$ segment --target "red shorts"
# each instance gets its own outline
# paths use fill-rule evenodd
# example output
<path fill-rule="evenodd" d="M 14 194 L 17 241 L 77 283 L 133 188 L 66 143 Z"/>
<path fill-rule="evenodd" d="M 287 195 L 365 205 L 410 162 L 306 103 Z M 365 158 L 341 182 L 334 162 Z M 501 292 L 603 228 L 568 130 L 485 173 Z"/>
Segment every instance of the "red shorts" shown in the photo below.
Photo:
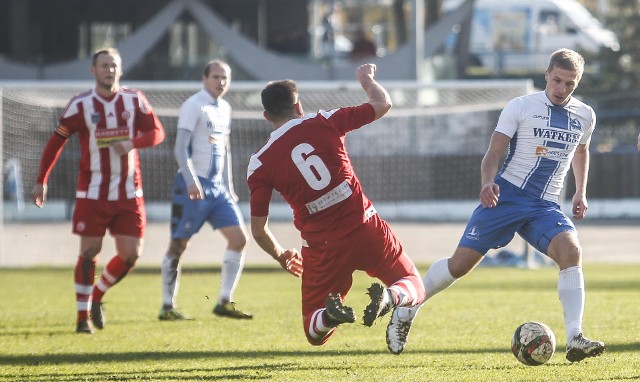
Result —
<path fill-rule="evenodd" d="M 144 235 L 144 230 L 146 223 L 146 215 L 143 198 L 136 198 L 119 201 L 106 201 L 78 198 L 76 200 L 75 209 L 73 215 L 73 233 L 83 236 L 90 236 L 101 237 L 105 235 L 107 228 L 112 235 L 121 235 L 142 238 Z"/>
<path fill-rule="evenodd" d="M 377 278 L 388 286 L 407 276 L 419 274 L 412 260 L 404 252 L 401 244 L 386 222 L 376 214 L 345 237 L 339 240 L 309 247 L 302 247 L 302 254 L 304 271 L 302 277 L 302 312 L 304 317 L 325 306 L 326 296 L 330 293 L 340 293 L 344 298 L 352 286 L 353 272 L 357 270 L 365 271 L 369 276 Z"/>

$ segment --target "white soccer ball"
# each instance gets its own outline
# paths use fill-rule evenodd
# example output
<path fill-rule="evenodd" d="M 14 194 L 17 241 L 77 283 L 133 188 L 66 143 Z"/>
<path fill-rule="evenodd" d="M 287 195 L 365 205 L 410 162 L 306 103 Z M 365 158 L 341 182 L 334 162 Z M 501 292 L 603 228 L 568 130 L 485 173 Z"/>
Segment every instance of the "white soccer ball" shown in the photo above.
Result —
<path fill-rule="evenodd" d="M 538 322 L 526 322 L 518 327 L 513 334 L 511 346 L 512 351 L 516 358 L 522 363 L 529 366 L 536 366 L 541 365 L 548 361 L 554 353 L 556 348 L 556 340 L 555 335 L 551 329 L 545 324 Z"/>

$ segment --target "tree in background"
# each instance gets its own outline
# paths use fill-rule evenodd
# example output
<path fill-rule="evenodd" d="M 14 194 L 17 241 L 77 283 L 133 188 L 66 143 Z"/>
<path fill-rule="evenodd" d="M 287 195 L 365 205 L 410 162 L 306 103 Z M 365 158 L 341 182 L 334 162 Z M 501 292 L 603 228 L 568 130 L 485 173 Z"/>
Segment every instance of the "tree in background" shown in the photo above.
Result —
<path fill-rule="evenodd" d="M 609 13 L 604 21 L 605 26 L 617 35 L 621 47 L 618 51 L 602 48 L 597 54 L 585 55 L 586 61 L 595 64 L 584 75 L 580 85 L 580 96 L 587 98 L 589 103 L 597 110 L 600 141 L 597 151 L 614 151 L 627 150 L 635 152 L 635 147 L 637 128 L 640 124 L 640 111 L 637 107 L 640 103 L 640 95 L 638 91 L 640 87 L 640 0 L 610 0 Z"/>
<path fill-rule="evenodd" d="M 603 47 L 597 54 L 589 55 L 588 59 L 598 63 L 593 71 L 586 74 L 581 86 L 585 95 L 593 96 L 631 91 L 637 91 L 640 87 L 640 0 L 610 0 L 610 12 L 605 21 L 605 26 L 616 34 L 620 44 L 620 48 L 617 52 Z"/>

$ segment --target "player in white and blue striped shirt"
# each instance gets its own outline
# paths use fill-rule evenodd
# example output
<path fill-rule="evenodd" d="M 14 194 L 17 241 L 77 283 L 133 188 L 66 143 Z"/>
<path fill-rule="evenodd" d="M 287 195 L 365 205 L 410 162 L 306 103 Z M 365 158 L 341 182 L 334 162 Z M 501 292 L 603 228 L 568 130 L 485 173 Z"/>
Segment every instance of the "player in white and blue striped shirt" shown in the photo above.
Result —
<path fill-rule="evenodd" d="M 222 258 L 220 290 L 213 313 L 219 316 L 240 319 L 251 319 L 252 315 L 238 309 L 232 299 L 244 265 L 244 250 L 247 240 L 246 230 L 233 188 L 229 142 L 231 115 L 231 105 L 222 98 L 229 89 L 231 81 L 231 69 L 227 63 L 214 59 L 205 66 L 202 77 L 203 89 L 188 98 L 180 108 L 174 152 L 179 168 L 172 190 L 171 241 L 161 264 L 162 284 L 162 307 L 158 316 L 160 320 L 182 320 L 191 318 L 176 310 L 176 299 L 180 281 L 180 259 L 190 240 L 206 223 L 226 237 L 227 245 Z"/>
<path fill-rule="evenodd" d="M 546 86 L 544 91 L 516 98 L 509 102 L 502 112 L 481 165 L 482 185 L 480 195 L 480 204 L 473 213 L 453 256 L 436 261 L 429 269 L 423 280 L 427 294 L 426 301 L 475 268 L 489 249 L 503 247 L 512 240 L 516 232 L 531 245 L 554 260 L 559 266 L 558 294 L 564 312 L 567 343 L 567 359 L 572 362 L 602 354 L 605 348 L 604 342 L 589 340 L 582 335 L 582 323 L 585 299 L 581 248 L 574 224 L 561 210 L 558 199 L 567 173 L 571 165 L 575 178 L 576 192 L 572 199 L 572 217 L 578 221 L 585 217 L 588 207 L 586 197 L 587 178 L 589 165 L 589 144 L 596 120 L 593 109 L 572 96 L 584 72 L 584 58 L 576 52 L 568 49 L 560 49 L 552 54 L 545 76 Z M 412 322 L 421 306 L 411 308 L 396 308 L 387 329 L 387 341 L 389 350 L 397 355 L 403 351 Z M 500 171 L 499 166 L 506 150 L 507 156 Z"/>

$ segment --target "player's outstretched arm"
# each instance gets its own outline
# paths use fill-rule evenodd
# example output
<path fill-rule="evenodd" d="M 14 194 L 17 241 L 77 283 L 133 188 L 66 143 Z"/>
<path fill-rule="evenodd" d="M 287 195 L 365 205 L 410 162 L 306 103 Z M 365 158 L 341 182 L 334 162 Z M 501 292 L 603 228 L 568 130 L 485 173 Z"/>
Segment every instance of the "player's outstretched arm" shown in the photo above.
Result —
<path fill-rule="evenodd" d="M 368 103 L 372 105 L 375 111 L 375 119 L 378 119 L 385 115 L 392 107 L 392 103 L 388 93 L 374 78 L 376 69 L 376 65 L 372 64 L 361 64 L 356 70 L 356 76 L 362 87 L 368 97 Z"/>

